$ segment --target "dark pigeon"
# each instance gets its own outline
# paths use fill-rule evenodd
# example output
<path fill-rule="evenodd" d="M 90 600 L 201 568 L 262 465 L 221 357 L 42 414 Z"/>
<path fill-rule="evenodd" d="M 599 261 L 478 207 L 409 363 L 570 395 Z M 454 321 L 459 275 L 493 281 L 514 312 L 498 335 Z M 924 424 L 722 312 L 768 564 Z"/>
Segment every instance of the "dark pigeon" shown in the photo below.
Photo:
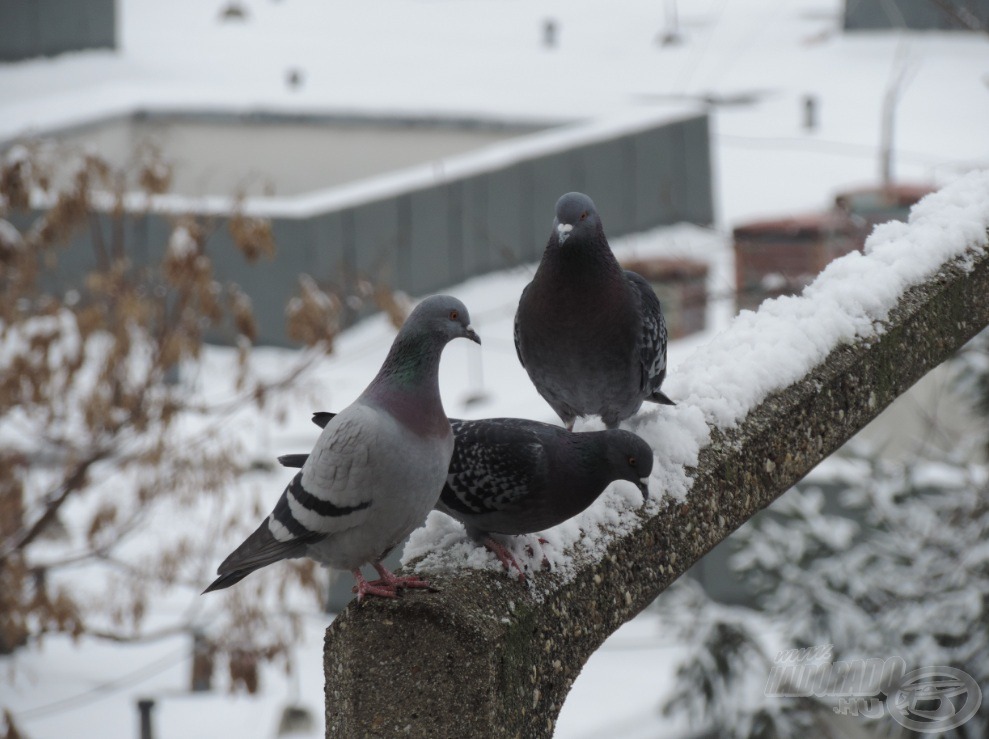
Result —
<path fill-rule="evenodd" d="M 497 418 L 470 421 L 450 419 L 456 442 L 446 481 L 436 508 L 463 523 L 469 535 L 496 553 L 507 569 L 516 568 L 524 580 L 521 568 L 509 552 L 491 534 L 517 535 L 538 532 L 556 525 L 582 512 L 615 480 L 627 480 L 637 485 L 644 497 L 648 496 L 648 480 L 653 464 L 652 450 L 640 437 L 628 431 L 616 430 L 574 433 L 553 425 L 525 419 Z M 287 466 L 298 466 L 305 462 L 306 455 L 284 455 L 278 460 Z M 334 415 L 329 413 L 316 413 L 312 420 L 323 427 Z"/>
<path fill-rule="evenodd" d="M 515 319 L 516 353 L 538 391 L 571 430 L 577 416 L 599 415 L 608 428 L 613 428 L 634 414 L 644 401 L 670 405 L 675 404 L 660 390 L 666 374 L 667 330 L 659 301 L 646 280 L 636 273 L 622 269 L 611 250 L 593 202 L 588 196 L 576 192 L 563 195 L 557 203 L 553 229 L 536 273 L 522 294 Z"/>
<path fill-rule="evenodd" d="M 349 570 L 354 576 L 359 601 L 367 595 L 395 597 L 399 588 L 428 587 L 428 583 L 416 577 L 398 577 L 386 569 L 380 561 L 422 523 L 436 503 L 445 481 L 454 445 L 452 430 L 442 406 L 438 384 L 438 368 L 443 347 L 451 340 L 460 336 L 481 343 L 470 325 L 469 313 L 461 302 L 449 296 L 433 296 L 418 304 L 398 333 L 378 374 L 358 399 L 326 424 L 313 449 L 264 522 L 218 567 L 218 577 L 204 592 L 230 587 L 255 570 L 283 559 L 307 556 L 332 568 Z M 359 568 L 370 562 L 381 579 L 367 583 Z"/>

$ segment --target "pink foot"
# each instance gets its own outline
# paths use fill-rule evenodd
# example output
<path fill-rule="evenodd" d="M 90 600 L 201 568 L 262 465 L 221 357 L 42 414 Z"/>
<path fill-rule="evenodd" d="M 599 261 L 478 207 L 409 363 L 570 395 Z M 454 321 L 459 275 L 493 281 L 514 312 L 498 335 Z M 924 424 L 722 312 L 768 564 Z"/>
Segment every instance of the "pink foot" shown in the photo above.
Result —
<path fill-rule="evenodd" d="M 359 568 L 351 570 L 357 584 L 352 588 L 352 592 L 356 592 L 358 602 L 362 602 L 365 596 L 372 595 L 380 597 L 393 598 L 399 597 L 395 587 L 390 585 L 384 584 L 380 581 L 368 582 L 364 577 Z"/>
<path fill-rule="evenodd" d="M 490 536 L 485 536 L 481 541 L 482 544 L 496 555 L 507 571 L 511 571 L 513 567 L 518 571 L 518 580 L 523 583 L 527 580 L 524 572 L 514 557 L 505 547 Z"/>
<path fill-rule="evenodd" d="M 435 589 L 426 581 L 414 575 L 406 576 L 398 576 L 388 570 L 381 563 L 373 563 L 373 566 L 381 576 L 379 579 L 368 582 L 364 580 L 363 576 L 358 576 L 359 569 L 354 571 L 358 583 L 351 591 L 357 593 L 360 601 L 362 586 L 365 593 L 379 595 L 386 597 L 397 597 L 399 589 L 410 588 Z"/>
<path fill-rule="evenodd" d="M 430 583 L 414 575 L 404 576 L 398 576 L 388 570 L 380 563 L 373 563 L 373 566 L 382 578 L 373 582 L 373 584 L 382 584 L 398 588 L 415 588 L 432 589 Z"/>

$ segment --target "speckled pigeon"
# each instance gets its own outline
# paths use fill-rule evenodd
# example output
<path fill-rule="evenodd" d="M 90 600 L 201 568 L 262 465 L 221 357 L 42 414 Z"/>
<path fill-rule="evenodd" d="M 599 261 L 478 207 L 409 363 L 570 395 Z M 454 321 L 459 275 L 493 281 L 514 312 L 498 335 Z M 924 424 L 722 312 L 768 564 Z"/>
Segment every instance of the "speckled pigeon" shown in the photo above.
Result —
<path fill-rule="evenodd" d="M 611 250 L 592 199 L 576 191 L 562 196 L 557 203 L 553 229 L 536 273 L 522 293 L 515 319 L 516 353 L 538 391 L 571 430 L 577 416 L 600 415 L 608 429 L 634 414 L 645 400 L 668 405 L 675 404 L 660 389 L 666 373 L 667 331 L 659 300 L 645 279 L 636 273 L 622 269 Z"/>
<path fill-rule="evenodd" d="M 621 479 L 635 483 L 646 498 L 648 494 L 647 482 L 653 466 L 653 451 L 640 437 L 628 431 L 616 430 L 574 433 L 553 425 L 525 419 L 496 418 L 470 421 L 451 419 L 455 440 L 455 448 L 446 482 L 436 508 L 463 523 L 469 535 L 493 551 L 507 569 L 516 568 L 524 580 L 522 569 L 503 545 L 491 537 L 492 533 L 514 535 L 537 532 L 554 526 L 585 510 L 613 481 Z M 307 455 L 286 455 L 278 459 L 287 466 L 299 466 Z M 326 425 L 334 414 L 316 413 L 313 419 L 318 425 Z"/>
<path fill-rule="evenodd" d="M 399 588 L 429 586 L 417 577 L 398 577 L 383 567 L 380 561 L 422 523 L 441 495 L 454 445 L 451 427 L 442 407 L 438 384 L 438 367 L 443 348 L 452 338 L 463 337 L 481 343 L 471 326 L 468 311 L 460 301 L 447 295 L 427 298 L 414 309 L 398 333 L 379 372 L 360 397 L 326 425 L 300 472 L 293 478 L 265 522 L 218 567 L 218 577 L 204 592 L 229 587 L 255 570 L 282 559 L 307 556 L 333 568 L 352 571 L 359 600 L 368 595 L 395 597 Z M 367 582 L 359 567 L 371 562 L 381 579 Z"/>

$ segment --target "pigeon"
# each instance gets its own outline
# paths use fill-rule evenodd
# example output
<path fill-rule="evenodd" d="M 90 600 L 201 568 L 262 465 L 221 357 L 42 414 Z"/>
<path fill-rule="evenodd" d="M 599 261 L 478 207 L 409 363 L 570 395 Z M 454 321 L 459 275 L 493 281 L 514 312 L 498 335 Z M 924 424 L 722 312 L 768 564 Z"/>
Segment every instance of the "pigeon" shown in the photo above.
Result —
<path fill-rule="evenodd" d="M 518 357 L 540 395 L 544 398 L 571 431 L 577 416 L 600 415 L 607 428 L 616 428 L 621 421 L 633 415 L 645 400 L 674 406 L 674 402 L 661 391 L 667 368 L 667 329 L 658 298 L 646 280 L 635 272 L 622 269 L 610 248 L 594 203 L 586 194 L 571 192 L 558 199 L 552 232 L 535 275 L 523 291 L 515 317 L 514 338 Z"/>
<path fill-rule="evenodd" d="M 330 567 L 351 571 L 356 581 L 355 591 L 360 602 L 366 596 L 396 597 L 400 588 L 429 587 L 428 583 L 414 576 L 398 577 L 382 566 L 381 560 L 424 520 L 437 501 L 445 481 L 454 446 L 452 430 L 441 403 L 438 382 L 438 368 L 442 350 L 451 339 L 462 337 L 480 343 L 463 302 L 449 296 L 434 296 L 421 301 L 399 331 L 378 374 L 356 400 L 327 423 L 299 473 L 291 480 L 270 514 L 250 537 L 219 565 L 217 578 L 204 592 L 230 587 L 257 569 L 283 559 L 307 556 Z M 368 562 L 381 577 L 368 583 L 359 569 Z"/>
<path fill-rule="evenodd" d="M 590 506 L 613 481 L 621 479 L 637 484 L 644 498 L 648 498 L 648 480 L 653 464 L 653 454 L 649 445 L 634 433 L 622 429 L 575 433 L 557 426 L 532 420 L 513 418 L 494 418 L 477 420 L 450 419 L 455 439 L 455 447 L 445 484 L 435 508 L 461 522 L 471 537 L 495 553 L 507 571 L 516 568 L 520 581 L 525 579 L 523 571 L 511 553 L 490 534 L 516 535 L 537 532 L 554 526 L 578 514 Z M 306 454 L 280 456 L 278 461 L 287 466 L 300 466 L 306 461 Z M 315 413 L 313 421 L 324 427 L 334 416 L 330 413 Z"/>

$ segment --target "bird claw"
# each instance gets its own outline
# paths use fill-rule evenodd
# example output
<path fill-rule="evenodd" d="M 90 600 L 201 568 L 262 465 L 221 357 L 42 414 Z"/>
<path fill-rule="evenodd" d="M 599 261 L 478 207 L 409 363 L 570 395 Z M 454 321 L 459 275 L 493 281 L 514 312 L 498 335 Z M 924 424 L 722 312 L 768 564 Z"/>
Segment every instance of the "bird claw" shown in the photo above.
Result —
<path fill-rule="evenodd" d="M 389 579 L 383 578 L 368 582 L 371 585 L 376 585 L 388 587 L 395 589 L 402 589 L 406 588 L 435 590 L 430 583 L 416 576 L 393 576 Z"/>
<path fill-rule="evenodd" d="M 358 602 L 363 601 L 364 597 L 370 595 L 388 598 L 397 598 L 401 596 L 400 590 L 406 588 L 421 588 L 437 592 L 435 588 L 426 581 L 414 575 L 406 576 L 396 576 L 377 562 L 373 564 L 375 568 L 382 577 L 372 581 L 367 581 L 359 569 L 351 570 L 356 582 L 351 591 L 357 595 Z"/>
<path fill-rule="evenodd" d="M 366 596 L 370 595 L 388 598 L 398 598 L 399 594 L 394 587 L 379 585 L 380 581 L 373 581 L 369 582 L 365 581 L 363 587 L 359 584 L 352 587 L 352 592 L 357 594 L 357 598 L 358 602 L 362 602 Z"/>
<path fill-rule="evenodd" d="M 425 589 L 434 592 L 439 591 L 427 581 L 416 575 L 406 575 L 400 576 L 396 575 L 379 563 L 372 564 L 379 574 L 380 578 L 367 584 L 383 587 L 387 587 L 394 590 L 409 589 Z"/>
<path fill-rule="evenodd" d="M 522 568 L 512 554 L 500 543 L 495 540 L 490 536 L 485 536 L 481 543 L 490 551 L 493 552 L 508 572 L 511 572 L 513 566 L 518 572 L 518 580 L 521 584 L 526 582 L 526 577 Z"/>

